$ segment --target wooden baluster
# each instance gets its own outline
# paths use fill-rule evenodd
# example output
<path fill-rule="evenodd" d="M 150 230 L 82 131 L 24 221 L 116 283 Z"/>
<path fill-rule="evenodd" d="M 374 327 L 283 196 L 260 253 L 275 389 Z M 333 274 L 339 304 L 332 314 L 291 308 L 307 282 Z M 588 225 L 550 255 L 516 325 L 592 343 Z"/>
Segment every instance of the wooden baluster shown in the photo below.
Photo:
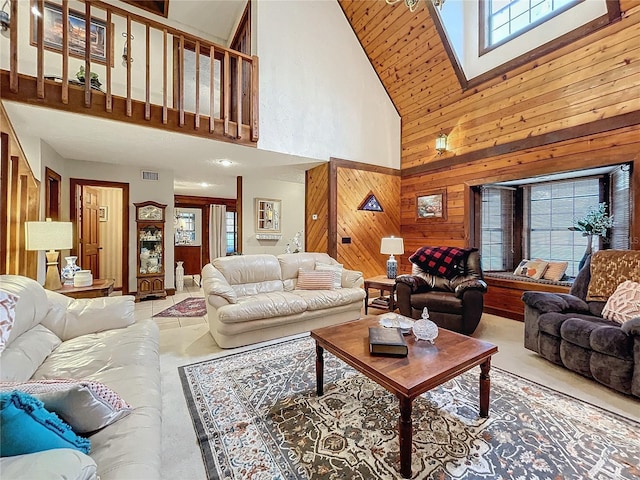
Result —
<path fill-rule="evenodd" d="M 108 8 L 106 19 L 107 42 L 106 57 L 106 85 L 105 108 L 107 112 L 112 112 L 113 108 L 112 89 L 112 66 L 114 61 L 112 49 L 109 48 L 110 40 L 115 33 L 112 28 L 111 12 Z"/>
<path fill-rule="evenodd" d="M 258 118 L 259 120 L 258 109 L 258 87 L 259 89 L 258 80 L 259 82 L 258 73 L 258 56 L 252 56 L 251 73 L 251 114 L 250 118 L 251 124 L 251 141 L 257 142 L 259 138 L 259 125 Z"/>
<path fill-rule="evenodd" d="M 9 253 L 9 261 L 8 274 L 17 274 L 17 253 L 19 220 L 18 219 L 18 210 L 17 205 L 14 206 L 18 199 L 19 175 L 19 156 L 11 156 L 10 165 L 10 195 L 12 207 L 9 213 L 10 217 L 8 233 L 9 235 L 8 247 Z"/>
<path fill-rule="evenodd" d="M 91 66 L 90 62 L 91 54 L 91 43 L 90 39 L 91 19 L 91 8 L 90 1 L 86 1 L 85 4 L 85 103 L 84 101 L 85 107 L 90 108 L 91 106 Z"/>
<path fill-rule="evenodd" d="M 229 52 L 225 50 L 224 61 L 224 84 L 223 89 L 224 111 L 224 135 L 228 135 L 229 131 L 230 104 L 231 84 L 230 65 L 230 61 Z"/>
<path fill-rule="evenodd" d="M 0 274 L 7 274 L 7 252 L 8 240 L 9 214 L 8 210 L 10 197 L 9 194 L 9 134 L 2 132 L 0 135 L 0 200 Z"/>
<path fill-rule="evenodd" d="M 14 93 L 18 93 L 18 54 L 17 37 L 18 15 L 18 1 L 12 1 L 11 4 L 10 32 L 9 31 L 10 39 L 10 91 Z M 5 262 L 3 258 L 1 262 Z"/>
<path fill-rule="evenodd" d="M 43 74 L 44 66 L 43 64 L 44 60 L 44 44 L 43 40 L 44 34 L 44 23 L 43 19 L 44 11 L 44 0 L 38 0 L 37 7 L 40 14 L 36 16 L 36 25 L 38 41 L 37 42 L 37 97 L 41 99 L 45 98 L 44 87 L 44 72 Z"/>
<path fill-rule="evenodd" d="M 210 133 L 213 133 L 215 128 L 214 107 L 214 95 L 215 91 L 214 86 L 214 73 L 215 55 L 215 51 L 214 46 L 210 46 L 210 89 L 209 93 L 210 97 L 209 127 Z"/>
<path fill-rule="evenodd" d="M 127 94 L 126 105 L 126 115 L 130 117 L 132 116 L 132 106 L 131 91 L 132 87 L 131 72 L 132 45 L 131 38 L 131 16 L 127 14 L 127 69 L 126 90 Z"/>
<path fill-rule="evenodd" d="M 69 51 L 68 28 L 68 19 L 69 13 L 68 0 L 63 0 L 62 5 L 62 89 L 61 98 L 63 104 L 68 104 L 69 96 L 68 90 L 69 80 Z"/>
<path fill-rule="evenodd" d="M 28 216 L 28 176 L 25 174 L 20 174 L 19 189 L 20 198 L 19 203 L 20 207 L 19 216 L 19 226 L 22 227 L 18 231 L 19 240 L 17 245 L 19 257 L 18 264 L 18 273 L 21 275 L 27 275 L 27 253 L 25 239 L 25 232 L 23 226 L 27 220 Z"/>
<path fill-rule="evenodd" d="M 168 82 L 167 77 L 167 54 L 168 56 L 167 47 L 167 30 L 166 27 L 163 31 L 163 98 L 162 121 L 163 124 L 167 124 L 168 120 L 168 109 L 167 105 L 168 101 L 167 86 Z"/>
<path fill-rule="evenodd" d="M 237 121 L 237 131 L 236 138 L 241 139 L 242 137 L 242 90 L 243 92 L 242 83 L 242 71 L 243 59 L 240 55 L 237 58 L 237 79 L 236 92 L 237 114 L 236 123 Z"/>
<path fill-rule="evenodd" d="M 149 24 L 146 24 L 146 66 L 145 89 L 145 119 L 149 121 L 151 117 L 150 98 L 150 28 Z"/>
<path fill-rule="evenodd" d="M 196 39 L 195 52 L 195 63 L 196 61 L 195 68 L 195 119 L 194 128 L 198 131 L 200 124 L 200 73 L 200 42 Z"/>
<path fill-rule="evenodd" d="M 185 75 L 184 68 L 184 37 L 185 36 L 181 35 L 179 45 L 179 71 L 180 69 L 179 78 L 179 125 L 180 127 L 184 126 L 185 121 L 184 106 L 184 79 Z"/>

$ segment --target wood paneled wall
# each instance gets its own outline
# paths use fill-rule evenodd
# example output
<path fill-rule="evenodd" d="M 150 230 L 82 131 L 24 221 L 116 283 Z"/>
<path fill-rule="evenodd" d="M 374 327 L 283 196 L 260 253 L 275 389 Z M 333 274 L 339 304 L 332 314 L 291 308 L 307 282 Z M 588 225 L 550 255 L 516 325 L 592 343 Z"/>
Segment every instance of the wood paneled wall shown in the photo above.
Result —
<path fill-rule="evenodd" d="M 400 180 L 399 171 L 387 168 L 336 159 L 332 159 L 327 163 L 307 172 L 307 187 L 306 243 L 308 251 L 325 251 L 335 258 L 347 268 L 361 271 L 367 277 L 383 274 L 386 270 L 386 261 L 388 256 L 380 254 L 380 241 L 382 237 L 393 235 L 400 236 Z M 383 208 L 383 212 L 362 211 L 358 209 L 363 202 L 372 192 Z M 310 219 L 314 212 L 318 214 L 318 221 Z M 352 243 L 343 243 L 346 238 L 350 239 Z"/>
<path fill-rule="evenodd" d="M 37 279 L 38 252 L 25 250 L 25 243 L 24 222 L 29 221 L 39 221 L 40 182 L 36 180 L 23 152 L 4 108 L 0 102 L 0 274 L 15 274 Z"/>
<path fill-rule="evenodd" d="M 471 222 L 471 185 L 633 161 L 632 205 L 640 205 L 640 3 L 635 0 L 620 0 L 622 19 L 572 43 L 468 90 L 462 90 L 428 10 L 420 7 L 413 15 L 401 2 L 393 6 L 373 0 L 338 0 L 402 119 L 402 142 L 401 229 L 406 251 L 400 270 L 406 274 L 407 256 L 415 248 L 427 244 L 469 245 Z M 447 196 L 447 219 L 439 222 L 415 219 L 415 195 L 428 193 L 445 188 Z M 640 207 L 632 212 L 632 248 L 640 248 Z M 441 132 L 448 135 L 448 151 L 439 156 L 435 150 L 435 139 Z"/>

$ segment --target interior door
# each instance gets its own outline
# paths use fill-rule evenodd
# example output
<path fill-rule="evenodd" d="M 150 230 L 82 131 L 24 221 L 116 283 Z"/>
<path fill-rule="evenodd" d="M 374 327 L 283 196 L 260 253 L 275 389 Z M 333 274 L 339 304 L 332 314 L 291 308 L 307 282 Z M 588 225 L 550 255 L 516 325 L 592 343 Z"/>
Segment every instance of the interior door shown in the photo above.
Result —
<path fill-rule="evenodd" d="M 80 217 L 80 236 L 79 240 L 80 250 L 80 265 L 82 269 L 91 270 L 94 279 L 100 278 L 99 257 L 99 251 L 100 247 L 99 240 L 99 191 L 95 188 L 88 186 L 82 186 L 82 211 Z"/>

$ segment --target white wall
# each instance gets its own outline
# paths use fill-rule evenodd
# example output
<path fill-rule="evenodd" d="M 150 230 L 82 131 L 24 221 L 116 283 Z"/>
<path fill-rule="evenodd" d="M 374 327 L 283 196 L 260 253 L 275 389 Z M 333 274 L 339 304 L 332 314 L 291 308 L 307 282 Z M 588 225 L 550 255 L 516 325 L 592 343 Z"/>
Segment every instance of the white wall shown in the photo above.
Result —
<path fill-rule="evenodd" d="M 335 157 L 400 169 L 400 118 L 364 52 L 337 1 L 317 0 L 261 0 L 252 3 L 254 52 L 259 56 L 260 134 L 258 148 L 325 160 Z"/>
<path fill-rule="evenodd" d="M 291 242 L 296 233 L 304 229 L 305 195 L 304 184 L 288 182 L 243 178 L 243 237 L 240 241 L 243 247 L 243 254 L 250 254 L 267 253 L 277 255 L 285 252 L 287 243 Z M 281 229 L 282 240 L 277 241 L 256 239 L 256 224 L 255 197 L 282 200 Z"/>
<path fill-rule="evenodd" d="M 174 210 L 173 181 L 173 172 L 159 170 L 159 181 L 155 182 L 141 180 L 140 168 L 134 166 L 114 165 L 87 161 L 67 160 L 66 165 L 66 171 L 70 173 L 69 177 L 85 179 L 101 180 L 125 183 L 129 184 L 129 275 L 129 290 L 134 292 L 137 288 L 136 275 L 136 228 L 134 203 L 151 200 L 167 205 L 165 212 L 164 262 L 165 268 L 165 288 L 174 288 L 174 280 L 173 223 Z"/>

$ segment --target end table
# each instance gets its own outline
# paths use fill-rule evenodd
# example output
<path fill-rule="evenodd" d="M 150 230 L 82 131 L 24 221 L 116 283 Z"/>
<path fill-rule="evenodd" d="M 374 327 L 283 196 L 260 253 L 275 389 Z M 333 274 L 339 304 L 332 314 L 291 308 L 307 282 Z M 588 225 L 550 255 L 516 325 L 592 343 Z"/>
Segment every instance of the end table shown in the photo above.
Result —
<path fill-rule="evenodd" d="M 367 314 L 369 306 L 380 309 L 385 310 L 384 306 L 369 303 L 369 289 L 379 289 L 381 297 L 385 292 L 389 292 L 389 301 L 386 309 L 392 313 L 395 309 L 395 295 L 396 279 L 388 279 L 386 275 L 379 275 L 364 280 L 365 298 L 365 314 Z"/>

